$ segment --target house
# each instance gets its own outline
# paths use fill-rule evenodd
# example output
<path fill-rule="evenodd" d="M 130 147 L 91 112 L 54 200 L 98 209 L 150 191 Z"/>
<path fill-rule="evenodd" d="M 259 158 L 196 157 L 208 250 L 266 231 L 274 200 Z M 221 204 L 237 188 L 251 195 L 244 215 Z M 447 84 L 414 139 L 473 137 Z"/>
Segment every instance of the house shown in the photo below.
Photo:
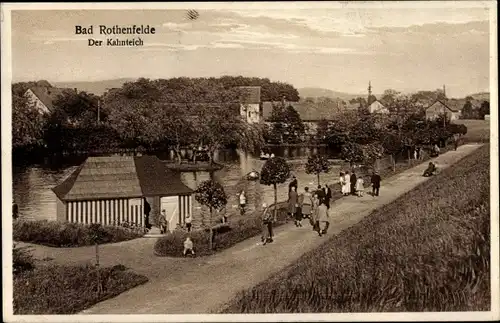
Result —
<path fill-rule="evenodd" d="M 431 120 L 435 119 L 444 114 L 451 120 L 455 120 L 459 119 L 460 115 L 460 111 L 458 107 L 454 104 L 449 102 L 445 102 L 437 100 L 425 110 L 426 118 Z M 452 107 L 449 106 L 452 105 Z"/>
<path fill-rule="evenodd" d="M 57 88 L 53 87 L 49 85 L 50 86 L 34 86 L 28 89 L 24 94 L 30 104 L 32 104 L 39 112 L 43 114 L 47 114 L 53 111 L 54 103 L 60 94 L 61 96 L 64 91 L 68 91 L 70 89 Z M 78 91 L 75 88 L 74 91 Z"/>
<path fill-rule="evenodd" d="M 378 100 L 373 101 L 368 107 L 369 111 L 371 114 L 376 113 L 387 114 L 389 113 L 389 109 L 380 101 Z"/>
<path fill-rule="evenodd" d="M 239 88 L 241 92 L 240 101 L 240 115 L 249 123 L 259 123 L 261 120 L 261 86 L 241 86 L 237 88 Z"/>
<path fill-rule="evenodd" d="M 111 157 L 89 157 L 82 165 L 78 166 L 72 174 L 61 183 L 52 189 L 57 197 L 57 221 L 89 224 L 94 223 L 99 223 L 103 225 L 116 225 L 123 222 L 132 222 L 139 226 L 145 226 L 144 209 L 147 203 L 151 208 L 149 222 L 154 225 L 162 210 L 166 210 L 166 219 L 170 230 L 174 230 L 177 224 L 183 224 L 187 215 L 192 213 L 193 205 L 192 196 L 193 190 L 186 186 L 176 174 L 167 170 L 161 160 L 154 156 L 125 156 L 115 156 Z"/>

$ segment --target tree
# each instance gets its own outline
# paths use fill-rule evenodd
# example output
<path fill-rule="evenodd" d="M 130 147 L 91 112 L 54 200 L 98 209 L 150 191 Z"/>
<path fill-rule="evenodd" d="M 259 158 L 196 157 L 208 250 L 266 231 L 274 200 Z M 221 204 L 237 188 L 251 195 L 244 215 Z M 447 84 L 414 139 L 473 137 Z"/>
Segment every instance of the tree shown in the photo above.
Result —
<path fill-rule="evenodd" d="M 474 113 L 471 101 L 469 100 L 467 100 L 462 109 L 462 115 L 463 119 L 473 119 L 474 117 Z"/>
<path fill-rule="evenodd" d="M 195 198 L 198 203 L 209 208 L 210 219 L 209 230 L 210 234 L 209 239 L 209 249 L 212 250 L 213 244 L 213 224 L 212 226 L 213 211 L 222 209 L 227 203 L 227 197 L 223 187 L 221 184 L 213 180 L 208 180 L 201 183 L 198 187 L 195 192 Z"/>
<path fill-rule="evenodd" d="M 385 90 L 381 98 L 385 105 L 390 106 L 393 104 L 396 99 L 400 94 L 401 93 L 397 91 L 392 89 L 388 89 L 386 90 Z"/>
<path fill-rule="evenodd" d="M 96 269 L 97 273 L 97 296 L 99 297 L 103 290 L 102 286 L 102 282 L 100 276 L 99 250 L 99 244 L 103 243 L 105 241 L 107 233 L 101 225 L 102 224 L 95 223 L 91 224 L 89 229 L 91 234 L 90 233 L 90 237 L 92 241 L 95 245 Z"/>
<path fill-rule="evenodd" d="M 274 193 L 274 217 L 278 216 L 277 215 L 277 185 L 285 182 L 289 178 L 290 174 L 290 168 L 288 164 L 284 158 L 280 157 L 274 157 L 267 160 L 263 166 L 261 172 L 261 176 L 260 183 L 264 185 L 273 185 Z"/>
<path fill-rule="evenodd" d="M 295 143 L 300 141 L 302 136 L 305 134 L 305 127 L 302 121 L 298 112 L 291 105 L 284 107 L 279 104 L 275 104 L 273 108 L 269 121 L 273 123 L 273 137 L 283 138 L 283 141 L 289 143 Z"/>
<path fill-rule="evenodd" d="M 176 105 L 172 105 L 164 104 L 166 105 L 161 105 L 157 112 L 160 114 L 156 117 L 160 119 L 161 135 L 168 144 L 174 151 L 176 155 L 178 164 L 182 163 L 181 151 L 181 147 L 189 145 L 192 141 L 195 135 L 192 119 L 185 115 L 185 111 L 183 111 L 182 107 Z"/>
<path fill-rule="evenodd" d="M 382 145 L 384 149 L 384 151 L 390 155 L 392 163 L 393 169 L 394 172 L 396 169 L 396 158 L 397 154 L 401 152 L 403 148 L 403 144 L 401 138 L 396 131 L 388 131 L 384 136 L 382 141 Z"/>
<path fill-rule="evenodd" d="M 480 108 L 479 109 L 479 114 L 481 119 L 484 119 L 485 115 L 489 115 L 490 113 L 490 103 L 487 101 L 483 101 Z"/>
<path fill-rule="evenodd" d="M 36 108 L 29 104 L 28 100 L 23 96 L 18 96 L 13 93 L 12 100 L 12 147 L 14 150 L 21 149 L 28 149 L 35 148 L 43 145 L 43 134 L 45 125 L 47 120 Z"/>
<path fill-rule="evenodd" d="M 362 164 L 364 165 L 369 164 L 373 166 L 377 159 L 382 157 L 384 150 L 381 144 L 376 142 L 369 144 L 361 144 L 354 142 L 349 142 L 342 146 L 341 152 L 341 156 L 343 160 L 349 163 L 352 168 L 356 164 Z"/>
<path fill-rule="evenodd" d="M 317 127 L 316 136 L 316 140 L 320 143 L 325 143 L 327 139 L 330 126 L 330 121 L 329 121 L 325 119 L 321 119 L 318 123 Z"/>
<path fill-rule="evenodd" d="M 314 155 L 309 157 L 307 163 L 305 167 L 305 170 L 307 174 L 316 174 L 317 176 L 318 185 L 320 185 L 320 173 L 328 173 L 330 170 L 331 163 L 329 161 L 327 157 L 320 155 Z"/>

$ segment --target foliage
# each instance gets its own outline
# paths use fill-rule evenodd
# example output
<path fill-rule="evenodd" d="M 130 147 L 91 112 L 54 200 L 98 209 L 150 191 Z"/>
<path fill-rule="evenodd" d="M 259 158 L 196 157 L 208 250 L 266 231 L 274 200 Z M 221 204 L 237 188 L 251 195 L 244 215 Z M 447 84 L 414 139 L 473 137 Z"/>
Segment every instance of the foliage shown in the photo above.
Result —
<path fill-rule="evenodd" d="M 196 201 L 202 205 L 209 207 L 212 210 L 219 210 L 223 208 L 227 203 L 227 196 L 222 185 L 214 180 L 208 180 L 201 183 L 198 187 L 195 192 L 195 197 Z"/>
<path fill-rule="evenodd" d="M 275 157 L 268 159 L 265 163 L 262 168 L 261 173 L 260 183 L 264 185 L 274 185 L 284 183 L 290 176 L 290 167 L 284 158 L 280 157 Z"/>
<path fill-rule="evenodd" d="M 383 156 L 384 150 L 382 146 L 378 142 L 369 144 L 348 143 L 343 145 L 341 151 L 341 158 L 352 165 L 357 164 L 363 164 L 361 165 L 369 164 L 371 167 L 375 161 Z"/>
<path fill-rule="evenodd" d="M 305 170 L 307 174 L 316 174 L 318 178 L 318 186 L 319 184 L 319 177 L 321 173 L 329 173 L 331 164 L 327 157 L 322 155 L 313 155 L 308 158 L 307 163 L 305 167 Z"/>
<path fill-rule="evenodd" d="M 12 98 L 12 147 L 14 150 L 19 149 L 23 149 L 27 150 L 41 146 L 43 146 L 43 133 L 46 121 L 46 118 L 30 104 L 24 95 L 19 96 L 13 93 Z"/>
<path fill-rule="evenodd" d="M 209 234 L 204 230 L 195 231 L 188 233 L 185 231 L 175 231 L 160 238 L 156 241 L 154 248 L 155 255 L 159 256 L 174 257 L 183 257 L 183 243 L 188 235 L 192 239 L 197 256 L 201 256 L 210 255 L 221 251 L 231 247 L 238 243 L 261 234 L 262 230 L 262 222 L 260 216 L 242 218 L 233 223 L 229 223 L 229 230 L 215 232 L 212 250 L 209 245 Z M 287 209 L 286 204 L 278 205 L 279 209 L 277 220 L 274 224 L 275 227 L 286 223 L 287 215 Z"/>
<path fill-rule="evenodd" d="M 30 252 L 31 247 L 17 247 L 14 243 L 13 248 L 13 273 L 15 276 L 27 271 L 32 271 L 35 267 L 35 260 Z"/>
<path fill-rule="evenodd" d="M 271 116 L 270 115 L 269 121 L 273 123 L 272 130 L 273 134 L 271 135 L 276 138 L 282 138 L 283 142 L 288 143 L 297 143 L 301 141 L 305 133 L 305 127 L 301 119 L 299 114 L 294 107 L 290 105 L 285 107 L 280 104 L 274 104 Z"/>
<path fill-rule="evenodd" d="M 485 146 L 393 202 L 377 210 L 357 224 L 345 230 L 321 246 L 298 259 L 295 263 L 254 287 L 241 293 L 224 308 L 222 313 L 363 312 L 477 311 L 489 311 L 491 306 L 490 275 L 490 228 L 489 147 Z"/>
<path fill-rule="evenodd" d="M 13 240 L 38 244 L 54 247 L 71 247 L 88 246 L 96 244 L 93 238 L 94 232 L 89 225 L 73 223 L 66 223 L 42 220 L 38 221 L 27 221 L 19 219 L 14 221 L 13 226 Z M 129 240 L 141 237 L 143 233 L 138 232 L 119 226 L 102 226 L 101 229 L 103 235 L 100 244 L 111 243 Z"/>
<path fill-rule="evenodd" d="M 479 114 L 481 119 L 484 119 L 485 115 L 489 115 L 490 113 L 490 105 L 489 101 L 483 101 L 479 110 Z"/>
<path fill-rule="evenodd" d="M 31 271 L 15 276 L 13 284 L 13 298 L 14 314 L 19 315 L 54 314 L 75 314 L 100 302 L 118 295 L 132 288 L 147 282 L 149 278 L 129 271 L 122 264 L 100 269 L 101 280 L 103 287 L 103 293 L 98 297 L 96 293 L 97 285 L 96 277 L 97 273 L 93 266 L 70 266 L 42 265 Z"/>

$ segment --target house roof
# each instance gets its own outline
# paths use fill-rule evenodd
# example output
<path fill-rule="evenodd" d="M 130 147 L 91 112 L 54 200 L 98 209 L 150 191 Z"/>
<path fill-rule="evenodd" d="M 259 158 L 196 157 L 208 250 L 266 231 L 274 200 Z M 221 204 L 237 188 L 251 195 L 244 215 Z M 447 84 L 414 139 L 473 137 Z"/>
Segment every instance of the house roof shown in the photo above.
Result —
<path fill-rule="evenodd" d="M 453 103 L 455 102 L 449 100 L 447 103 L 446 101 L 446 103 L 440 100 L 436 100 L 435 102 L 428 106 L 426 110 L 438 103 L 444 106 L 449 110 L 453 112 L 458 112 L 462 109 L 463 105 L 459 108 L 457 107 L 457 103 Z"/>
<path fill-rule="evenodd" d="M 237 87 L 242 91 L 241 95 L 240 102 L 244 104 L 260 104 L 261 100 L 261 87 L 259 86 L 239 86 L 241 87 Z"/>
<path fill-rule="evenodd" d="M 333 101 L 328 103 L 321 102 L 317 103 L 308 101 L 302 101 L 298 102 L 285 102 L 286 106 L 291 106 L 299 113 L 300 117 L 304 121 L 318 121 L 323 119 L 330 120 L 336 115 L 343 106 L 341 103 L 337 104 L 337 101 Z M 282 102 L 268 102 L 262 102 L 262 108 L 263 116 L 264 120 L 268 120 L 272 113 L 273 105 L 282 105 Z"/>
<path fill-rule="evenodd" d="M 54 102 L 58 97 L 60 95 L 67 89 L 51 87 L 38 86 L 34 86 L 29 88 L 38 99 L 51 111 L 53 110 L 53 104 Z"/>
<path fill-rule="evenodd" d="M 181 182 L 180 177 L 166 169 L 161 160 L 154 156 L 126 157 L 115 156 L 111 157 L 90 157 L 67 178 L 53 189 L 58 198 L 64 201 L 90 200 L 120 198 L 136 198 L 145 196 L 189 194 L 193 191 Z"/>

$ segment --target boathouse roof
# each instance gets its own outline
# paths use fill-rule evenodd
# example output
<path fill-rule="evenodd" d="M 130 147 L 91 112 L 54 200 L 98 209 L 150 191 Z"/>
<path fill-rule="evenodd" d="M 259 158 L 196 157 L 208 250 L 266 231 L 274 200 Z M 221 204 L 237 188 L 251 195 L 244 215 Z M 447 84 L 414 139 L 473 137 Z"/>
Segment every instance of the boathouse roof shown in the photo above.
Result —
<path fill-rule="evenodd" d="M 61 183 L 52 189 L 59 199 L 64 201 L 109 199 L 124 198 L 137 198 L 147 196 L 169 196 L 190 194 L 194 192 L 181 181 L 179 174 L 168 170 L 156 156 L 139 156 L 135 157 L 129 156 L 115 156 L 111 157 L 89 157 L 82 165 L 78 166 L 72 174 Z"/>

